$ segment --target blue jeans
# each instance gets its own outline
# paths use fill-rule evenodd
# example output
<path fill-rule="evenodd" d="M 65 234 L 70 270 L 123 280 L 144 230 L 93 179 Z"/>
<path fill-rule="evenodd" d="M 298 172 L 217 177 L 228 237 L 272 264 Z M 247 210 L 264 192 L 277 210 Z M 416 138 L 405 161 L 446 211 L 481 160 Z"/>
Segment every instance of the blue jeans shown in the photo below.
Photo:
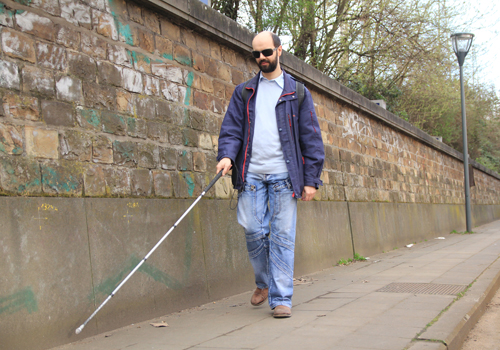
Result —
<path fill-rule="evenodd" d="M 267 175 L 263 174 L 247 173 L 243 191 L 239 194 L 237 215 L 239 224 L 244 228 L 249 256 L 255 275 L 255 281 L 258 288 L 269 288 L 269 304 L 272 309 L 279 305 L 292 306 L 294 255 L 296 224 L 297 200 L 293 196 L 293 190 L 288 173 L 272 174 Z"/>

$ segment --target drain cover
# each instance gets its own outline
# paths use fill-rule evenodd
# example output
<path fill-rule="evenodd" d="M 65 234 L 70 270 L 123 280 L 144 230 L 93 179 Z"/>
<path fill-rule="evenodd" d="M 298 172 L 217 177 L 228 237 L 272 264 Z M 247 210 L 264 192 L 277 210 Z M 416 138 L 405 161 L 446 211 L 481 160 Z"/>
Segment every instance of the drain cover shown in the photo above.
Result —
<path fill-rule="evenodd" d="M 463 291 L 467 286 L 463 285 L 437 284 L 431 283 L 392 283 L 376 291 L 379 292 L 406 293 L 421 294 L 448 295 L 455 295 Z"/>

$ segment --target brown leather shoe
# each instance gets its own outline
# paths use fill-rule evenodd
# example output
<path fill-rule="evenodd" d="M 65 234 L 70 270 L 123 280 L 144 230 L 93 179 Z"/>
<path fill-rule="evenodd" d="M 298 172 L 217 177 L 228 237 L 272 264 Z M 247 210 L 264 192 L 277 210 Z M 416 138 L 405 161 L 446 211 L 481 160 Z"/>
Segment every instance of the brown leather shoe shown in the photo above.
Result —
<path fill-rule="evenodd" d="M 268 297 L 268 288 L 260 289 L 261 288 L 256 288 L 251 298 L 251 304 L 254 306 L 259 306 L 263 304 L 267 299 Z"/>
<path fill-rule="evenodd" d="M 292 316 L 291 308 L 288 307 L 283 305 L 277 305 L 279 306 L 275 307 L 273 315 L 274 318 L 288 318 Z"/>

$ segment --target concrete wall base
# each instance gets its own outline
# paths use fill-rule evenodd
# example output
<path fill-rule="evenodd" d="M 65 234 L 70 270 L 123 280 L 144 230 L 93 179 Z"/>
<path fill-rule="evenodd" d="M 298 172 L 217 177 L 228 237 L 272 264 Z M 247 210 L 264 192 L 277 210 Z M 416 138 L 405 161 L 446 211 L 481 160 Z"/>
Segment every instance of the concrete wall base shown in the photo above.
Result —
<path fill-rule="evenodd" d="M 0 201 L 0 220 L 3 224 L 0 239 L 0 349 L 46 349 L 138 322 L 253 289 L 253 274 L 248 260 L 244 235 L 227 200 L 202 200 L 137 272 L 94 318 L 78 337 L 74 332 L 127 274 L 131 271 L 190 205 L 193 200 L 167 199 L 111 199 L 26 197 L 2 197 Z M 455 230 L 463 232 L 465 225 L 463 207 L 455 205 L 324 202 L 299 203 L 295 275 L 299 276 L 333 266 L 341 259 L 351 258 L 354 252 L 368 256 Z M 500 218 L 500 206 L 473 206 L 474 227 Z"/>

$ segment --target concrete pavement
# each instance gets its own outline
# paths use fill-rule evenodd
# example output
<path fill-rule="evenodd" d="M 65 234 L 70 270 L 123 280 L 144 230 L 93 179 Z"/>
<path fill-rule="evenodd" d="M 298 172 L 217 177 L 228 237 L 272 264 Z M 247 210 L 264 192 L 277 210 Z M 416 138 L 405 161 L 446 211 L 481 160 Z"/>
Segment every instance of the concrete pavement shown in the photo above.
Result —
<path fill-rule="evenodd" d="M 56 348 L 58 350 L 86 350 L 207 349 L 287 349 L 325 349 L 348 350 L 376 349 L 385 350 L 427 350 L 459 349 L 466 334 L 480 316 L 500 285 L 500 220 L 473 229 L 475 234 L 452 234 L 418 243 L 410 247 L 400 247 L 389 252 L 373 256 L 369 260 L 335 267 L 297 279 L 294 296 L 293 316 L 288 319 L 274 319 L 268 306 L 252 307 L 249 302 L 251 291 L 212 303 L 106 333 Z M 152 322 L 166 322 L 168 327 L 155 328 Z"/>

